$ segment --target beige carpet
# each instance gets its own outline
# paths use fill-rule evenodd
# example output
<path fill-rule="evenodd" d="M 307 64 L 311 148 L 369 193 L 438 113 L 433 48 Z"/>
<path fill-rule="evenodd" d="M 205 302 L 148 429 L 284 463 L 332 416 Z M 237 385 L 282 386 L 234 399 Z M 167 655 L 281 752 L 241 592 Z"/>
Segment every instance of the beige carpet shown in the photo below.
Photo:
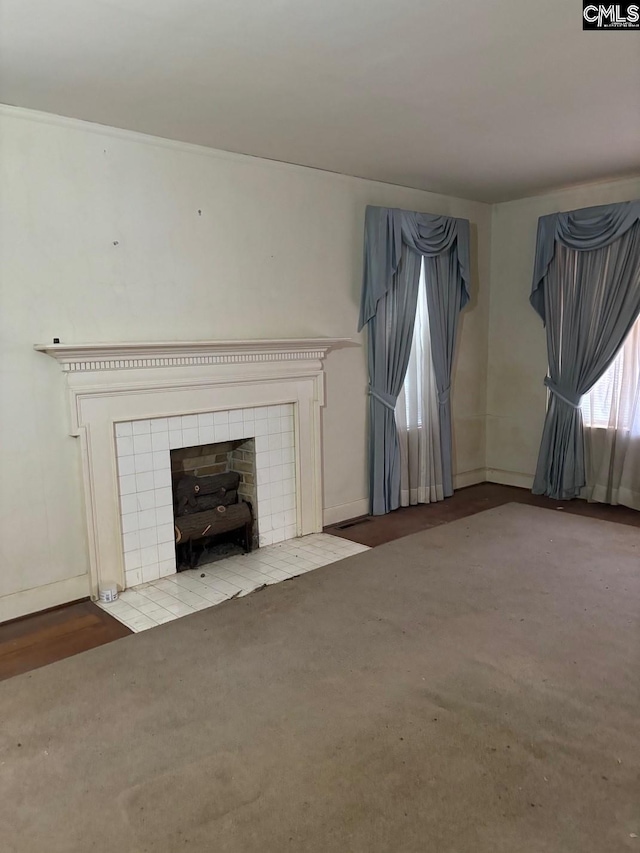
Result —
<path fill-rule="evenodd" d="M 397 541 L 254 594 L 0 683 L 0 848 L 7 853 L 178 853 L 284 853 L 614 853 L 640 850 L 640 600 L 640 539 L 638 529 L 512 504 Z"/>

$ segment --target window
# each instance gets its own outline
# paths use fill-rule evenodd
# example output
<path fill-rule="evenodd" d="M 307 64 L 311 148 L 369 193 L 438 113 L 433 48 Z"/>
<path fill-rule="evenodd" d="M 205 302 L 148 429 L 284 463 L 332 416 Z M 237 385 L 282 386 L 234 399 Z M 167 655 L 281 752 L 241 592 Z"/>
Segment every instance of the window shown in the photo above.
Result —
<path fill-rule="evenodd" d="M 425 416 L 425 406 L 437 408 L 437 393 L 431 355 L 430 332 L 426 289 L 424 260 L 422 260 L 420 271 L 419 287 L 416 310 L 416 314 L 410 358 L 403 388 L 398 399 L 398 405 L 403 410 L 396 414 L 401 428 L 422 429 Z"/>
<path fill-rule="evenodd" d="M 444 495 L 438 397 L 432 357 L 428 307 L 424 259 L 421 266 L 413 339 L 406 376 L 395 410 L 400 452 L 400 501 L 402 506 L 406 506 L 442 500 Z"/>
<path fill-rule="evenodd" d="M 620 351 L 608 369 L 588 394 L 584 395 L 581 406 L 585 426 L 592 428 L 609 428 L 628 432 L 632 435 L 640 436 L 640 317 L 632 328 Z"/>

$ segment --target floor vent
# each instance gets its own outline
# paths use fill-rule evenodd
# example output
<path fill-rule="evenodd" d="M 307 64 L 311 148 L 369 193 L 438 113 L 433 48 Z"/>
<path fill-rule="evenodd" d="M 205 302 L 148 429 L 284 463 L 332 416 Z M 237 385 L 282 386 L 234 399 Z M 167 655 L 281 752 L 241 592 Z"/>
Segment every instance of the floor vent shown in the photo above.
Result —
<path fill-rule="evenodd" d="M 348 521 L 344 523 L 335 525 L 335 529 L 339 530 L 343 530 L 372 521 L 371 517 L 362 517 L 364 518 Z"/>

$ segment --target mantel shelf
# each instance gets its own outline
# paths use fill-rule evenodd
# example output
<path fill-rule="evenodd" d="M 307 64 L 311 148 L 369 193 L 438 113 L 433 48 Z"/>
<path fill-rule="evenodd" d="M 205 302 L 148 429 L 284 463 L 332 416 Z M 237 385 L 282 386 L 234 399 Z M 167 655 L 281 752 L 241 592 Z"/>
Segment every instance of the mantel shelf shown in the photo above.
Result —
<path fill-rule="evenodd" d="M 54 344 L 35 345 L 34 349 L 48 355 L 60 362 L 65 371 L 92 371 L 234 363 L 245 363 L 272 361 L 286 361 L 304 359 L 323 359 L 330 350 L 358 344 L 349 338 L 297 338 L 291 339 L 240 340 L 228 341 L 192 341 Z"/>

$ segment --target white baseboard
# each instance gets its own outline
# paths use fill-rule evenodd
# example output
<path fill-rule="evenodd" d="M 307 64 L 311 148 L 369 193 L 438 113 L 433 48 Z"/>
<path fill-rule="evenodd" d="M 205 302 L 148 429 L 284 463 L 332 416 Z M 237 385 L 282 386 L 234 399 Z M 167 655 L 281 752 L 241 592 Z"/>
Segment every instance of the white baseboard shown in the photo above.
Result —
<path fill-rule="evenodd" d="M 326 526 L 369 514 L 369 500 L 366 498 L 341 505 L 325 508 L 323 512 L 323 524 Z"/>
<path fill-rule="evenodd" d="M 87 597 L 90 593 L 88 573 L 87 574 L 0 597 L 0 622 L 6 621 L 79 599 Z"/>
<path fill-rule="evenodd" d="M 454 490 L 463 488 L 480 483 L 485 482 L 487 478 L 485 468 L 479 468 L 455 474 L 453 479 L 454 483 Z"/>
<path fill-rule="evenodd" d="M 533 486 L 534 474 L 527 474 L 499 469 L 486 468 L 486 479 L 488 482 L 525 488 L 530 490 Z"/>

